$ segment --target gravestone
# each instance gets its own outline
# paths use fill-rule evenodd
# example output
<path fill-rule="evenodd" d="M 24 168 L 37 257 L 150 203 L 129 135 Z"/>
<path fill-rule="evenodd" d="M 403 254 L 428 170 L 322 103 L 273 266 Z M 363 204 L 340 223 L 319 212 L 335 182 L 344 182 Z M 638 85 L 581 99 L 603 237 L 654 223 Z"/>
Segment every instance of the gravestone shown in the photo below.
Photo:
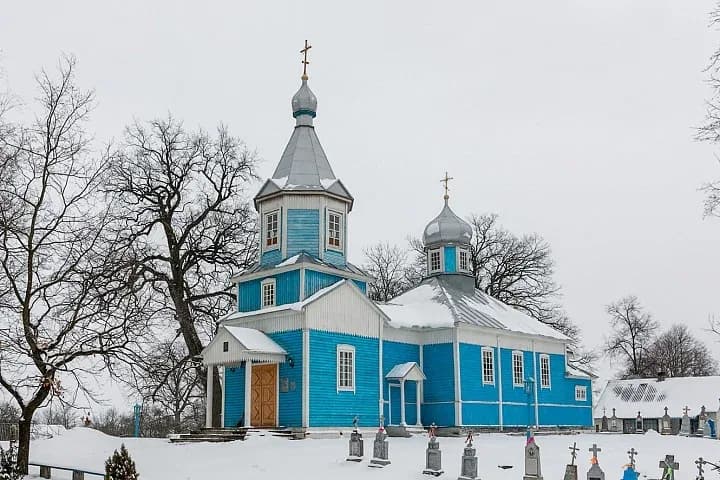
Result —
<path fill-rule="evenodd" d="M 578 480 L 577 464 L 575 466 L 576 452 L 579 450 L 576 446 L 576 442 L 574 442 L 573 446 L 569 448 L 571 452 L 571 464 L 567 464 L 565 474 L 563 480 Z"/>
<path fill-rule="evenodd" d="M 477 461 L 476 450 L 473 446 L 473 432 L 470 430 L 466 439 L 466 446 L 463 453 L 461 467 L 461 474 L 458 478 L 458 480 L 473 480 L 477 478 Z"/>
<path fill-rule="evenodd" d="M 603 408 L 603 415 L 601 419 L 601 423 L 600 430 L 602 432 L 607 432 L 608 430 L 608 418 L 606 415 L 605 408 Z"/>
<path fill-rule="evenodd" d="M 529 428 L 527 431 L 527 437 L 525 449 L 525 474 L 522 480 L 542 480 L 540 457 L 540 448 L 536 443 L 532 432 Z"/>
<path fill-rule="evenodd" d="M 635 456 L 638 452 L 632 447 L 631 450 L 626 453 L 628 453 L 630 462 L 625 465 L 625 471 L 624 469 L 622 480 L 638 480 L 639 474 L 635 469 Z"/>
<path fill-rule="evenodd" d="M 429 439 L 428 446 L 426 450 L 426 466 L 422 473 L 424 474 L 438 476 L 442 474 L 443 472 L 441 465 L 441 451 L 436 436 L 436 426 L 434 422 L 429 429 Z"/>
<path fill-rule="evenodd" d="M 701 412 L 698 416 L 698 428 L 696 432 L 695 433 L 696 436 L 701 436 L 701 438 L 704 434 L 705 428 L 705 424 L 707 420 L 706 406 L 705 408 L 704 404 L 701 408 Z"/>
<path fill-rule="evenodd" d="M 587 480 L 605 480 L 605 476 L 604 473 L 600 467 L 597 456 L 597 452 L 603 451 L 599 448 L 594 443 L 592 447 L 588 450 L 594 453 L 591 459 L 591 466 L 587 473 Z"/>
<path fill-rule="evenodd" d="M 664 459 L 659 462 L 659 468 L 663 468 L 662 474 L 660 480 L 674 480 L 674 472 L 679 469 L 679 463 L 675 462 L 674 455 L 666 455 Z"/>
<path fill-rule="evenodd" d="M 389 457 L 387 435 L 384 428 L 384 420 L 381 415 L 380 422 L 380 426 L 378 431 L 376 434 L 373 447 L 373 457 L 370 462 L 369 466 L 371 467 L 382 468 L 391 463 Z"/>
<path fill-rule="evenodd" d="M 679 435 L 685 436 L 689 436 L 691 433 L 691 426 L 690 419 L 688 415 L 689 408 L 686 406 L 683 410 L 683 416 L 681 420 L 681 426 L 680 430 Z"/>
<path fill-rule="evenodd" d="M 715 438 L 716 434 L 716 423 L 712 418 L 708 418 L 705 423 L 705 427 L 704 436 L 710 438 Z"/>
<path fill-rule="evenodd" d="M 671 418 L 668 413 L 668 408 L 667 406 L 663 408 L 665 413 L 661 420 L 661 434 L 667 435 L 672 433 L 672 423 Z"/>
<path fill-rule="evenodd" d="M 358 429 L 358 417 L 356 416 L 353 420 L 353 430 L 351 433 L 349 444 L 349 453 L 346 459 L 347 461 L 351 461 L 358 462 L 362 461 L 364 454 L 364 442 L 361 434 Z"/>
<path fill-rule="evenodd" d="M 620 423 L 616 415 L 616 409 L 614 408 L 612 409 L 613 413 L 612 417 L 610 419 L 610 431 L 615 432 L 619 432 L 620 430 Z"/>
<path fill-rule="evenodd" d="M 642 433 L 644 432 L 643 425 L 643 419 L 639 410 L 635 422 L 635 433 Z"/>

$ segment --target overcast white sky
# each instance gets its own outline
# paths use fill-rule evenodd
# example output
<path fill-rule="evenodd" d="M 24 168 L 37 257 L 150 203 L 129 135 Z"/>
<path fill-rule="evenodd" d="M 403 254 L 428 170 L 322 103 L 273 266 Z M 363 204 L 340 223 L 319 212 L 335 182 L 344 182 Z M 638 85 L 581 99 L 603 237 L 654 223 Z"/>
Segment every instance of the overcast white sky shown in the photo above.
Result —
<path fill-rule="evenodd" d="M 335 171 L 357 199 L 350 221 L 351 259 L 360 264 L 363 247 L 383 239 L 402 244 L 408 234 L 417 235 L 442 207 L 441 177 L 446 169 L 456 179 L 451 186 L 451 205 L 458 214 L 497 212 L 503 224 L 517 233 L 538 232 L 551 243 L 568 313 L 582 328 L 588 345 L 600 345 L 608 323 L 604 306 L 622 296 L 634 293 L 664 326 L 680 321 L 704 335 L 709 313 L 720 314 L 718 270 L 720 263 L 720 220 L 702 219 L 701 183 L 720 177 L 712 146 L 693 141 L 694 127 L 702 122 L 708 90 L 702 70 L 720 38 L 720 32 L 707 28 L 714 1 L 607 0 L 440 2 L 296 2 L 155 2 L 4 2 L 0 11 L 0 62 L 7 86 L 21 96 L 33 97 L 32 72 L 53 66 L 62 51 L 78 55 L 80 84 L 96 89 L 99 105 L 91 125 L 101 141 L 116 137 L 133 118 L 148 119 L 171 112 L 192 127 L 212 128 L 221 121 L 261 154 L 261 176 L 270 176 L 293 129 L 289 100 L 300 84 L 300 49 L 306 37 L 312 42 L 310 84 L 319 99 L 317 131 Z"/>

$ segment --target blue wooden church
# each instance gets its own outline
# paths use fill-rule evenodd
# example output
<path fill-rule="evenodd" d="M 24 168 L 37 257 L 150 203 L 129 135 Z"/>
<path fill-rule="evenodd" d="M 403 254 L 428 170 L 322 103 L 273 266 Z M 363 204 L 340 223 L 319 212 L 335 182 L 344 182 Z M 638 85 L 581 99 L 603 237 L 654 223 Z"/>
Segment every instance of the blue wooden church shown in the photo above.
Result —
<path fill-rule="evenodd" d="M 216 336 L 203 351 L 203 364 L 220 368 L 222 381 L 222 426 L 286 427 L 303 431 L 312 428 L 349 426 L 357 415 L 361 426 L 377 426 L 381 415 L 389 425 L 477 426 L 499 429 L 526 426 L 592 426 L 591 376 L 572 367 L 567 360 L 568 337 L 476 289 L 471 273 L 469 250 L 472 228 L 449 208 L 447 194 L 441 211 L 425 228 L 423 238 L 428 268 L 422 284 L 383 305 L 369 300 L 365 291 L 372 278 L 348 261 L 349 219 L 355 200 L 343 182 L 335 176 L 314 128 L 318 102 L 304 73 L 300 88 L 291 100 L 295 127 L 273 175 L 264 183 L 254 200 L 262 225 L 259 260 L 253 269 L 231 280 L 237 285 L 237 311 L 223 317 Z M 208 375 L 208 409 L 213 403 L 213 375 Z"/>

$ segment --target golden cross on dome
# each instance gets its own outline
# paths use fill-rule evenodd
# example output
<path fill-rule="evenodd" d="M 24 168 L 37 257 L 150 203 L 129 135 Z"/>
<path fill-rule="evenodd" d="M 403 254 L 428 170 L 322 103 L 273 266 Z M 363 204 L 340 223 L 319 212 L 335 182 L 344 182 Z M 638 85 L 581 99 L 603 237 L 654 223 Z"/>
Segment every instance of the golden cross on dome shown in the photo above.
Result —
<path fill-rule="evenodd" d="M 449 199 L 449 186 L 448 188 L 449 181 L 454 179 L 453 177 L 449 177 L 447 170 L 445 173 L 445 177 L 439 181 L 444 184 L 445 193 L 444 197 L 446 200 Z"/>
<path fill-rule="evenodd" d="M 302 78 L 303 80 L 307 80 L 308 79 L 307 72 L 307 66 L 310 62 L 307 60 L 308 52 L 312 47 L 313 46 L 309 45 L 308 40 L 305 40 L 305 46 L 300 52 L 304 56 L 302 61 L 303 67 L 303 74 Z"/>

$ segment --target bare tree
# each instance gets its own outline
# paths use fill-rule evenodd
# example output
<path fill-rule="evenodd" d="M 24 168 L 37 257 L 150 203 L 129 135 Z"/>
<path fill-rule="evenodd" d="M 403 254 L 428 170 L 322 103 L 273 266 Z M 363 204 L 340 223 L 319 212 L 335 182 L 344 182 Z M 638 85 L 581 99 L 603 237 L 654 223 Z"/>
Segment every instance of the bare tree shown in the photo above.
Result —
<path fill-rule="evenodd" d="M 407 275 L 408 264 L 407 251 L 395 245 L 391 245 L 387 242 L 380 242 L 364 249 L 365 261 L 364 268 L 374 279 L 368 294 L 372 300 L 386 302 L 408 289 L 410 285 Z"/>
<path fill-rule="evenodd" d="M 606 340 L 605 350 L 611 357 L 618 358 L 623 362 L 624 369 L 620 375 L 625 378 L 636 376 L 643 376 L 646 372 L 647 359 L 649 350 L 654 340 L 658 325 L 649 313 L 645 312 L 636 296 L 627 296 L 607 306 L 606 310 L 610 317 L 611 334 Z"/>
<path fill-rule="evenodd" d="M 653 376 L 661 372 L 668 377 L 701 376 L 715 375 L 718 371 L 718 362 L 713 357 L 707 346 L 701 341 L 693 336 L 686 325 L 675 324 L 656 338 L 648 350 L 644 359 L 644 376 Z"/>
<path fill-rule="evenodd" d="M 141 285 L 153 292 L 157 304 L 166 309 L 166 318 L 173 319 L 165 328 L 181 335 L 187 348 L 187 358 L 177 365 L 185 365 L 187 360 L 197 358 L 216 328 L 216 320 L 232 308 L 235 297 L 227 282 L 230 275 L 241 273 L 256 261 L 256 220 L 246 196 L 246 189 L 255 178 L 256 155 L 221 125 L 214 137 L 203 131 L 188 132 L 179 121 L 171 117 L 164 120 L 155 120 L 146 124 L 136 123 L 126 129 L 124 140 L 114 157 L 106 189 L 119 198 L 119 208 L 114 213 L 118 229 L 133 252 L 134 262 L 140 271 L 134 286 Z M 219 424 L 221 395 L 218 371 L 214 369 L 214 425 Z M 204 389 L 206 373 L 198 366 L 198 376 Z"/>
<path fill-rule="evenodd" d="M 37 78 L 39 108 L 33 121 L 27 125 L 0 119 L 0 304 L 0 384 L 20 408 L 18 465 L 22 472 L 27 472 L 31 422 L 36 411 L 52 399 L 71 404 L 80 393 L 91 394 L 88 384 L 101 368 L 97 358 L 121 355 L 142 316 L 143 305 L 133 292 L 120 288 L 124 280 L 116 270 L 116 244 L 104 234 L 108 221 L 102 198 L 97 189 L 106 170 L 107 155 L 97 160 L 92 156 L 84 125 L 94 104 L 93 92 L 77 89 L 75 82 L 75 59 L 66 56 L 59 62 L 59 74 L 56 79 L 44 71 Z"/>

